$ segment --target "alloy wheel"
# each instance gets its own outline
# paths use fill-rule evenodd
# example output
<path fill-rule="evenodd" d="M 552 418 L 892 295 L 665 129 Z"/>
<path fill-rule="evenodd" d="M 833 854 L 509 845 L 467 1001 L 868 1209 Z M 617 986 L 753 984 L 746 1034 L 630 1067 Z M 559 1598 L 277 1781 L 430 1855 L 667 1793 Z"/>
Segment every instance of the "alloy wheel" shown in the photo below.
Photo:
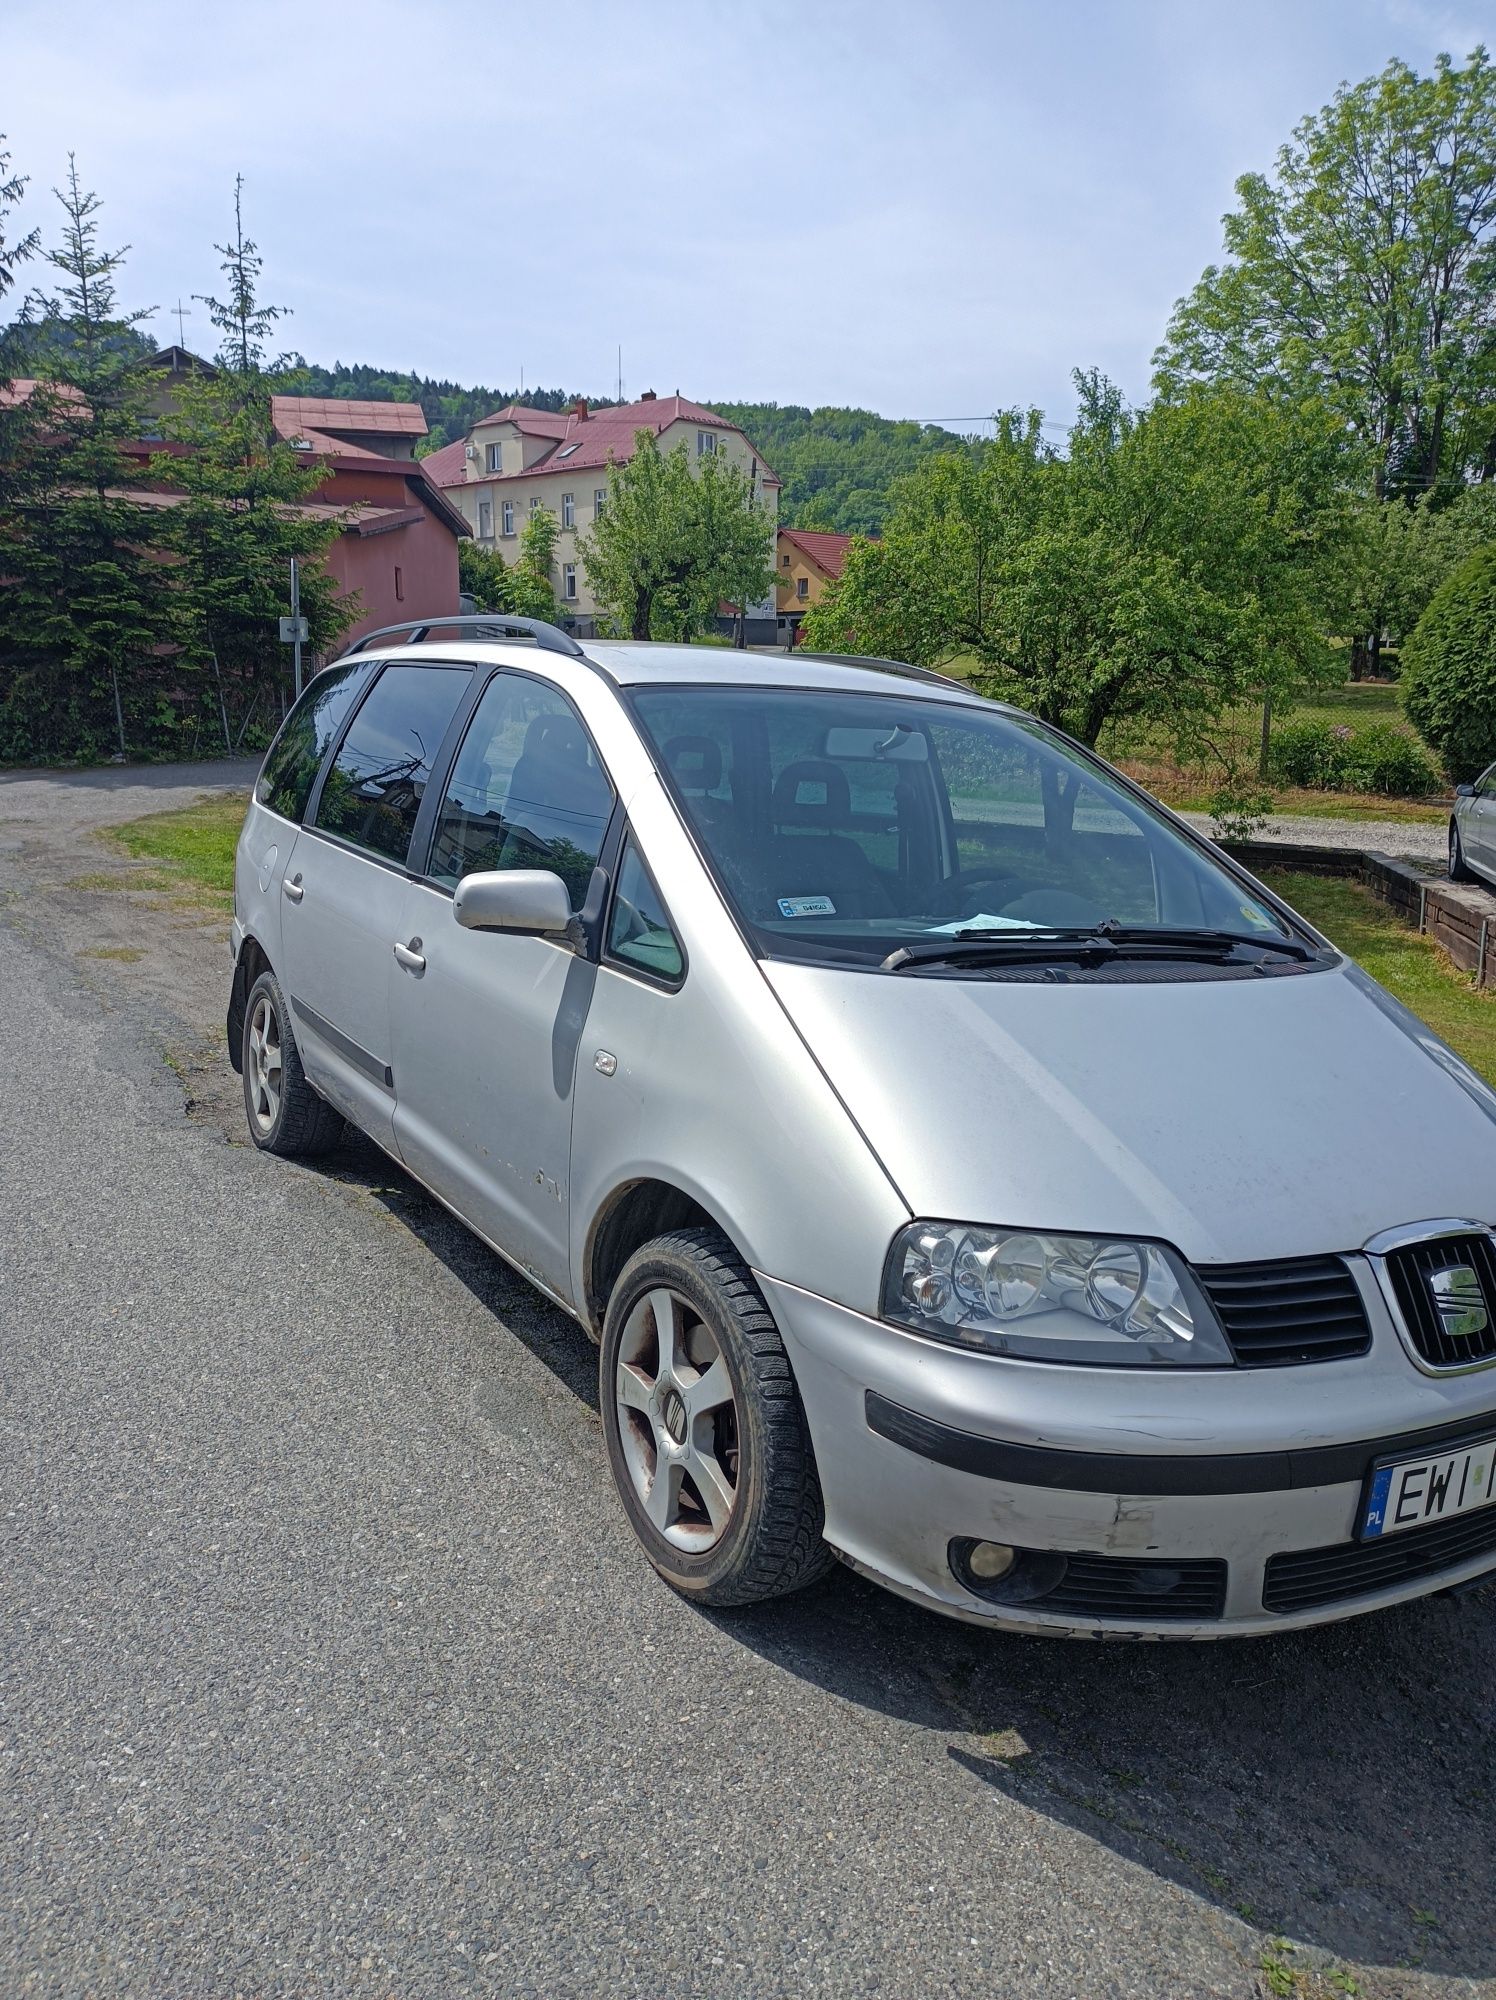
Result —
<path fill-rule="evenodd" d="M 712 1549 L 726 1532 L 737 1502 L 740 1425 L 733 1381 L 716 1339 L 696 1308 L 678 1292 L 660 1285 L 637 1302 L 623 1330 L 614 1380 L 624 1460 L 646 1518 L 665 1541 L 694 1555 Z"/>
<path fill-rule="evenodd" d="M 252 1010 L 246 1044 L 250 1110 L 260 1130 L 268 1134 L 274 1127 L 280 1110 L 283 1068 L 283 1057 L 279 1019 L 268 995 L 261 993 Z"/>

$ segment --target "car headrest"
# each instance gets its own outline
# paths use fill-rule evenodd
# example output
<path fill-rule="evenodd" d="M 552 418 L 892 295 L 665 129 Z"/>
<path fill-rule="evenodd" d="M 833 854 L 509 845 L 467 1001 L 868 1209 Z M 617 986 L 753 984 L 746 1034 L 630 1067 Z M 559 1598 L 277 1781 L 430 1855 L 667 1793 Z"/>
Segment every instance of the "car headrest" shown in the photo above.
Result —
<path fill-rule="evenodd" d="M 664 747 L 664 762 L 683 792 L 689 795 L 710 792 L 721 782 L 723 763 L 720 745 L 709 737 L 697 735 L 679 735 L 668 740 Z"/>
<path fill-rule="evenodd" d="M 772 796 L 771 817 L 774 825 L 845 827 L 851 819 L 850 786 L 845 772 L 834 763 L 819 758 L 794 761 L 782 770 L 775 783 Z"/>

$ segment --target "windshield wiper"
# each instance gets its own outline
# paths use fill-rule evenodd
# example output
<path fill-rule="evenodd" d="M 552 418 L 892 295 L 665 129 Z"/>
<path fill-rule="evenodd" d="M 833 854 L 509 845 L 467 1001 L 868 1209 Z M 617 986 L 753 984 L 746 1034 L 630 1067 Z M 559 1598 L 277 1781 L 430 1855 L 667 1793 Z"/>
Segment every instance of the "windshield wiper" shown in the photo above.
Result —
<path fill-rule="evenodd" d="M 1125 926 L 1111 920 L 1090 928 L 1050 927 L 996 931 L 979 926 L 949 934 L 937 940 L 900 947 L 883 959 L 880 969 L 891 971 L 944 963 L 980 965 L 1070 961 L 1093 965 L 1124 959 L 1226 959 L 1238 949 L 1247 948 L 1307 962 L 1317 956 L 1312 947 L 1287 937 L 1216 929 Z"/>

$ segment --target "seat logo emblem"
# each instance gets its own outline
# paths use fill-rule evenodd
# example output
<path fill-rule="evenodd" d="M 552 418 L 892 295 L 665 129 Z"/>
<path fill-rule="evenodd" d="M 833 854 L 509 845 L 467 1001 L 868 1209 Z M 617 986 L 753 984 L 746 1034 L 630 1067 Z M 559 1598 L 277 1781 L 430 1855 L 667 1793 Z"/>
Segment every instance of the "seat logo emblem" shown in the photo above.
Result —
<path fill-rule="evenodd" d="M 1432 1302 L 1445 1335 L 1452 1338 L 1468 1338 L 1484 1333 L 1489 1325 L 1489 1315 L 1478 1275 L 1467 1263 L 1437 1268 L 1428 1273 L 1427 1281 Z"/>

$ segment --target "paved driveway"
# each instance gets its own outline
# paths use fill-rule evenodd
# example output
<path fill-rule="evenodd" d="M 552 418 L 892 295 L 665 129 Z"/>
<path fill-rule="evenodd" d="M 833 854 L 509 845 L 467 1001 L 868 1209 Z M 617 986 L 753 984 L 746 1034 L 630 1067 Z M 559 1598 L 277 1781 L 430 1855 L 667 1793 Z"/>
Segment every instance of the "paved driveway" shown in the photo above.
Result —
<path fill-rule="evenodd" d="M 0 1840 L 0 1993 L 47 1995 L 628 1995 L 1141 1996 L 1258 1995 L 1273 1932 L 1354 1966 L 1365 1995 L 1496 1993 L 1491 1816 L 1495 1793 L 1496 1603 L 1435 1601 L 1316 1635 L 1197 1648 L 1063 1646 L 986 1635 L 931 1618 L 840 1572 L 818 1591 L 758 1613 L 710 1617 L 666 1592 L 634 1549 L 609 1490 L 587 1340 L 381 1160 L 359 1150 L 314 1174 L 232 1143 L 214 1100 L 190 1116 L 164 1051 L 186 1035 L 207 1046 L 226 971 L 220 927 L 186 930 L 171 950 L 200 969 L 167 1006 L 136 965 L 79 959 L 58 882 L 88 844 L 69 801 L 0 848 L 0 1124 L 8 1143 L 0 1185 Z"/>

